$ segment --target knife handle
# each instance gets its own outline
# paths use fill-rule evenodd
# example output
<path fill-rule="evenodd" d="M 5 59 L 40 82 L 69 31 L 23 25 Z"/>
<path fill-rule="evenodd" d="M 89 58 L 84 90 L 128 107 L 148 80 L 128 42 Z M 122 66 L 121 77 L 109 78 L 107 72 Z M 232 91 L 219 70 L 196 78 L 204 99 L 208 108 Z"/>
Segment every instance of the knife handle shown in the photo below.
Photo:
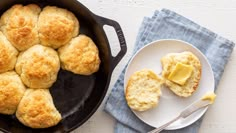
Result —
<path fill-rule="evenodd" d="M 168 126 L 180 118 L 181 118 L 181 115 L 179 115 L 179 116 L 175 118 L 167 123 L 161 126 L 160 127 L 148 132 L 149 133 L 159 133 L 160 132 Z"/>

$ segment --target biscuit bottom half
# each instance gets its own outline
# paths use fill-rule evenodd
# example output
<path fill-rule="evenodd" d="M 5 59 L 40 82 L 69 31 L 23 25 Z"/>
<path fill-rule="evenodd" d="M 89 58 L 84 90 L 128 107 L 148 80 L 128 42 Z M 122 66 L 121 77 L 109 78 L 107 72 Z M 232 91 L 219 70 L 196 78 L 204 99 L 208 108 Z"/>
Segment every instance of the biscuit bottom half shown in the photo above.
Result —
<path fill-rule="evenodd" d="M 158 104 L 159 98 L 161 94 L 161 92 L 160 88 L 162 84 L 162 79 L 158 76 L 152 71 L 148 69 L 144 69 L 134 73 L 129 79 L 126 89 L 126 94 L 125 94 L 127 102 L 130 108 L 137 111 L 145 111 L 152 108 L 157 106 Z"/>

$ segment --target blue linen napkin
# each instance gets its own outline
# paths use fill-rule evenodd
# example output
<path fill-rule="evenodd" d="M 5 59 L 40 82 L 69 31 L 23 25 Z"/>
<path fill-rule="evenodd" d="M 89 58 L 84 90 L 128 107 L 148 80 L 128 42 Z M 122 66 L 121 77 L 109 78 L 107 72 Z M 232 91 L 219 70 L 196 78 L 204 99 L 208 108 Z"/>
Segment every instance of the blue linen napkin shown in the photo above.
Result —
<path fill-rule="evenodd" d="M 164 9 L 160 11 L 155 11 L 154 15 L 151 18 L 145 17 L 143 21 L 139 30 L 135 44 L 134 53 L 142 47 L 150 42 L 160 39 L 177 39 L 182 40 L 188 42 L 196 47 L 206 56 L 212 67 L 214 73 L 215 83 L 215 90 L 224 71 L 225 64 L 226 65 L 231 54 L 235 44 L 232 42 L 193 22 L 190 20 L 174 12 L 167 9 Z M 115 133 L 137 133 L 139 132 L 144 133 L 149 131 L 154 128 L 146 124 L 136 117 L 127 105 L 124 95 L 123 86 L 124 74 L 126 67 L 125 67 L 115 84 L 106 102 L 104 110 L 116 119 L 117 121 L 115 128 Z M 182 129 L 177 130 L 173 131 L 164 131 L 161 133 L 197 133 L 201 123 L 202 118 L 197 121 L 191 125 Z"/>

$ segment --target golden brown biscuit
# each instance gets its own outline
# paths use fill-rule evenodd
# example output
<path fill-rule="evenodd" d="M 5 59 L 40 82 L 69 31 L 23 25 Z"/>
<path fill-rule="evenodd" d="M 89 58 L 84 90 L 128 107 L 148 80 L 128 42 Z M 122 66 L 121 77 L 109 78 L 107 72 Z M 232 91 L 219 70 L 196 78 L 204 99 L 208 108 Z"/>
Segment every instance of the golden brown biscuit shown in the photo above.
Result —
<path fill-rule="evenodd" d="M 27 89 L 18 107 L 16 112 L 16 116 L 20 122 L 24 124 L 26 126 L 33 128 L 47 128 L 56 125 L 60 122 L 61 118 L 61 114 L 59 113 L 54 105 L 52 97 L 48 89 Z"/>
<path fill-rule="evenodd" d="M 68 43 L 72 38 L 73 37 L 77 36 L 79 31 L 79 23 L 76 17 L 75 17 L 73 13 L 65 9 L 60 8 L 53 6 L 46 6 L 40 14 L 38 23 L 39 31 L 39 37 L 42 45 L 48 46 L 53 48 L 56 49 Z"/>
<path fill-rule="evenodd" d="M 191 96 L 193 92 L 195 92 L 198 86 L 200 80 L 201 74 L 201 64 L 199 60 L 193 53 L 186 51 L 185 52 L 179 53 L 170 53 L 163 57 L 161 60 L 163 70 L 162 73 L 163 78 L 165 78 L 165 83 L 169 88 L 171 90 L 177 95 L 183 97 L 187 97 Z M 172 72 L 173 72 L 176 67 L 178 63 L 184 64 L 188 66 L 191 66 L 193 70 L 192 70 L 191 74 L 184 84 L 182 85 L 174 82 L 168 79 L 168 78 Z"/>
<path fill-rule="evenodd" d="M 56 81 L 58 72 L 60 68 L 60 63 L 59 58 L 57 53 L 54 49 L 40 45 L 35 45 L 20 54 L 17 60 L 16 67 L 15 66 L 16 71 L 20 76 L 22 80 L 25 85 L 31 88 L 47 88 L 51 87 L 54 82 Z"/>
<path fill-rule="evenodd" d="M 17 58 L 18 52 L 10 43 L 2 33 L 1 31 L 0 34 L 0 73 L 5 72 L 11 70 L 13 70 L 14 69 Z"/>
<path fill-rule="evenodd" d="M 20 101 L 23 96 L 26 89 L 20 78 L 16 73 L 15 71 L 11 71 L 4 73 L 0 74 L 0 113 L 10 115 L 15 113 L 18 105 Z"/>
<path fill-rule="evenodd" d="M 18 4 L 13 6 L 5 12 L 2 16 L 0 21 L 1 29 L 6 36 L 7 38 L 12 44 L 15 47 L 20 51 L 21 51 L 25 50 L 34 45 L 39 43 L 38 33 L 37 28 L 37 23 L 39 14 L 41 10 L 40 7 L 34 4 L 30 4 L 25 6 Z"/>
<path fill-rule="evenodd" d="M 89 75 L 97 71 L 98 71 L 100 63 L 99 52 L 95 44 L 92 40 L 92 39 L 84 35 L 79 35 L 79 36 L 73 39 L 66 45 L 62 47 L 58 50 L 62 68 L 66 70 L 70 71 L 76 74 L 87 75 Z"/>
<path fill-rule="evenodd" d="M 153 72 L 152 71 L 147 69 L 143 69 L 134 73 L 129 79 L 126 89 L 125 97 L 130 108 L 135 110 L 138 111 L 145 111 L 152 108 L 157 106 L 158 104 L 159 98 L 161 94 L 161 92 L 160 88 L 162 84 L 162 79 Z"/>

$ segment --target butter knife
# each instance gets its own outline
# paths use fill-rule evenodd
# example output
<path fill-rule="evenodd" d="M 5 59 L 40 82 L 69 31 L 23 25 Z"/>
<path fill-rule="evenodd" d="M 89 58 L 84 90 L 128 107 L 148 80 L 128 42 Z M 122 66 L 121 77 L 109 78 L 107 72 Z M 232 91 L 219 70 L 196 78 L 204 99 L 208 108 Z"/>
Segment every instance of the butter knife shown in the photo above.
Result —
<path fill-rule="evenodd" d="M 211 104 L 213 103 L 209 100 L 203 100 L 201 99 L 197 101 L 192 104 L 185 109 L 175 118 L 169 122 L 161 126 L 160 127 L 148 132 L 149 133 L 158 133 L 160 132 L 172 123 L 181 118 L 185 118 L 187 117 L 196 111 L 202 108 L 206 107 Z"/>

